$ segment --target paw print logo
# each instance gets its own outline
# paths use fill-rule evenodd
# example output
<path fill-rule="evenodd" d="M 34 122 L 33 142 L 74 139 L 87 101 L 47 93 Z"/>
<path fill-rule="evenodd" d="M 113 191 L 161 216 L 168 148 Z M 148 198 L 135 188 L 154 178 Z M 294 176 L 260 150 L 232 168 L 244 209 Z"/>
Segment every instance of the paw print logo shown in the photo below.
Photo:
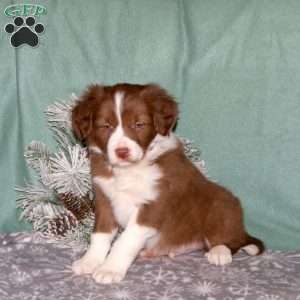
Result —
<path fill-rule="evenodd" d="M 10 39 L 11 43 L 12 46 L 16 48 L 24 44 L 26 44 L 32 47 L 34 47 L 38 45 L 39 41 L 39 34 L 43 33 L 44 31 L 44 25 L 40 23 L 35 24 L 37 23 L 34 17 L 30 16 L 25 19 L 22 17 L 15 17 L 13 25 L 12 23 L 8 23 L 5 27 L 5 31 L 10 34 L 12 34 Z"/>

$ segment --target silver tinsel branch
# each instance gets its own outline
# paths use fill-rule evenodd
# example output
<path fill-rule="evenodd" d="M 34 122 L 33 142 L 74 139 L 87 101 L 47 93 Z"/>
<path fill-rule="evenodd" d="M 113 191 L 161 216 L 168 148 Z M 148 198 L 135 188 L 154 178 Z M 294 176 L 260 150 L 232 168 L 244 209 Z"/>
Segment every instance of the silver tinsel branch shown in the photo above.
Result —
<path fill-rule="evenodd" d="M 47 108 L 45 112 L 49 128 L 58 144 L 58 150 L 52 154 L 44 143 L 37 141 L 32 141 L 25 150 L 24 156 L 29 167 L 36 171 L 38 178 L 38 182 L 34 184 L 25 183 L 25 187 L 16 187 L 19 196 L 17 200 L 17 205 L 21 210 L 20 219 L 24 219 L 28 221 L 33 225 L 33 229 L 41 232 L 49 237 L 59 240 L 69 244 L 77 244 L 86 245 L 88 239 L 94 223 L 93 198 L 90 175 L 90 166 L 87 154 L 87 149 L 80 145 L 73 134 L 71 122 L 71 111 L 78 99 L 73 93 L 68 102 L 63 101 L 57 102 Z M 181 138 L 187 156 L 202 172 L 206 174 L 205 164 L 200 151 L 191 141 L 185 138 Z"/>

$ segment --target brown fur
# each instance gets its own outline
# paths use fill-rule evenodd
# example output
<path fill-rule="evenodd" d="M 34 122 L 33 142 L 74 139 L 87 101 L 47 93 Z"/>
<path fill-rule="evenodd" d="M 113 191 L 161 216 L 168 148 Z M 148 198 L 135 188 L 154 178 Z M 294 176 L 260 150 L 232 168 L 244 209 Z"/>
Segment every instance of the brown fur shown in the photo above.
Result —
<path fill-rule="evenodd" d="M 97 185 L 93 185 L 95 196 L 95 219 L 94 232 L 111 232 L 118 227 L 118 225 L 113 214 L 112 208 L 110 202 L 102 191 Z M 102 154 L 99 154 L 91 152 L 89 156 L 91 164 L 91 174 L 92 178 L 99 176 L 108 178 L 112 176 L 112 172 L 110 167 Z"/>
<path fill-rule="evenodd" d="M 154 227 L 160 232 L 161 236 L 159 243 L 161 248 L 173 249 L 182 245 L 187 245 L 196 242 L 201 242 L 205 245 L 206 249 L 219 245 L 226 245 L 234 253 L 242 247 L 250 243 L 258 244 L 261 253 L 264 249 L 261 242 L 256 240 L 251 240 L 251 238 L 245 231 L 243 223 L 243 215 L 239 200 L 228 190 L 208 180 L 185 156 L 182 148 L 169 152 L 159 158 L 156 162 L 163 171 L 164 176 L 160 183 L 160 200 L 144 206 L 139 215 L 138 223 Z"/>
<path fill-rule="evenodd" d="M 159 196 L 157 200 L 142 206 L 138 218 L 138 223 L 155 228 L 160 232 L 160 239 L 155 246 L 162 249 L 172 249 L 195 243 L 203 243 L 206 249 L 219 245 L 226 245 L 234 253 L 242 247 L 249 244 L 257 244 L 260 254 L 265 248 L 261 241 L 248 235 L 244 227 L 242 209 L 238 198 L 225 188 L 208 180 L 186 157 L 181 145 L 176 149 L 168 152 L 159 157 L 155 162 L 163 172 L 163 177 L 159 183 Z M 92 86 L 83 94 L 82 99 L 72 111 L 72 122 L 75 134 L 89 145 L 95 145 L 102 149 L 103 155 L 91 154 L 91 160 L 92 176 L 101 176 L 108 177 L 112 176 L 111 170 L 106 161 L 106 147 L 108 140 L 116 125 L 117 120 L 112 108 L 113 104 L 113 96 L 116 91 L 125 91 L 125 97 L 122 120 L 126 135 L 137 142 L 145 151 L 156 134 L 167 135 L 176 123 L 178 112 L 177 104 L 164 90 L 155 85 L 138 85 L 121 84 L 113 86 Z M 116 228 L 117 224 L 109 201 L 97 186 L 95 187 L 96 201 L 96 218 L 95 231 L 107 232 Z M 137 121 L 143 123 L 142 128 L 132 127 Z"/>

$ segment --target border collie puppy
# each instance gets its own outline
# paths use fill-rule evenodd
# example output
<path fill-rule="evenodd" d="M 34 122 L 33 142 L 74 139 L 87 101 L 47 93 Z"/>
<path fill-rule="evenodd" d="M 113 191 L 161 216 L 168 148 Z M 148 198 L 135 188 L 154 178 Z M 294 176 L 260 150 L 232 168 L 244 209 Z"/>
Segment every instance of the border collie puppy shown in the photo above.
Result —
<path fill-rule="evenodd" d="M 88 145 L 91 167 L 91 173 L 95 198 L 95 224 L 89 248 L 83 257 L 73 263 L 73 271 L 77 274 L 91 274 L 97 282 L 106 284 L 121 281 L 138 254 L 148 257 L 163 255 L 173 256 L 197 249 L 204 249 L 209 262 L 216 265 L 224 265 L 232 262 L 232 255 L 241 248 L 251 255 L 257 255 L 263 252 L 264 246 L 261 241 L 249 235 L 244 229 L 242 209 L 238 198 L 225 188 L 208 180 L 190 160 L 185 156 L 182 144 L 172 131 L 178 116 L 178 110 L 176 102 L 165 90 L 156 85 L 117 84 L 113 86 L 92 85 L 88 88 L 72 111 L 72 125 L 76 136 Z M 111 245 L 119 227 L 124 229 L 115 242 Z"/>

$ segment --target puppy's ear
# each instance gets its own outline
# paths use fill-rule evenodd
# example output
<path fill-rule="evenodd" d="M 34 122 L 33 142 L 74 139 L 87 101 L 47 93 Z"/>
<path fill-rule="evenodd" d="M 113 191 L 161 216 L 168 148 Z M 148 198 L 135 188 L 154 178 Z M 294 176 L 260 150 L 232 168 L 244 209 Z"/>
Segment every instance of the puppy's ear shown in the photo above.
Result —
<path fill-rule="evenodd" d="M 97 100 L 101 98 L 103 94 L 103 87 L 99 85 L 93 85 L 88 87 L 88 88 L 80 98 L 80 99 L 73 109 L 71 114 L 72 124 L 72 128 L 77 138 L 83 141 L 88 137 L 91 132 L 93 123 L 93 116 L 96 108 Z"/>
<path fill-rule="evenodd" d="M 177 121 L 178 115 L 178 104 L 174 101 L 173 97 L 168 94 L 164 89 L 159 86 L 154 84 L 151 84 L 146 86 L 142 93 L 142 95 L 149 104 L 153 112 L 153 119 L 155 128 L 158 133 L 162 135 L 167 135 L 171 132 L 175 125 Z"/>

